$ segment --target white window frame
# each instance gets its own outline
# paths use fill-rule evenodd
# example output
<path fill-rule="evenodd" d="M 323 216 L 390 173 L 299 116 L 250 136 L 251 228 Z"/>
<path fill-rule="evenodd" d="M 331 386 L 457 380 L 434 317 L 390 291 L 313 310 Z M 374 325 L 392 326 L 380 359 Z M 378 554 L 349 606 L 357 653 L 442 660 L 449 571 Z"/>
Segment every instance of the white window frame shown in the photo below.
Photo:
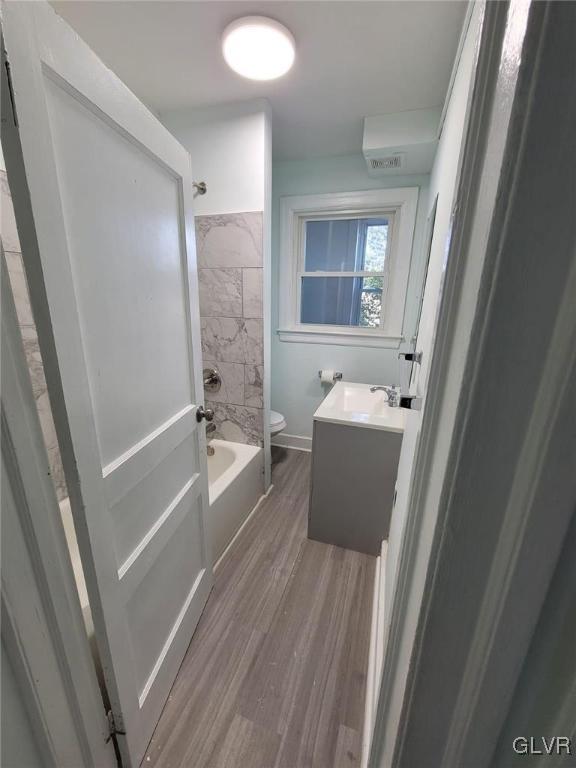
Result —
<path fill-rule="evenodd" d="M 330 193 L 283 197 L 280 201 L 280 244 L 279 337 L 281 341 L 398 348 L 403 340 L 403 325 L 419 190 L 417 186 L 343 193 Z M 383 322 L 380 328 L 302 324 L 300 320 L 300 293 L 303 270 L 304 228 L 306 220 L 321 219 L 382 217 L 390 215 L 392 224 L 388 250 L 383 298 Z M 328 275 L 334 277 L 344 275 L 354 276 L 361 273 L 315 272 L 315 276 Z"/>
<path fill-rule="evenodd" d="M 305 266 L 306 234 L 306 226 L 309 222 L 347 220 L 356 219 L 363 222 L 367 221 L 366 213 L 362 212 L 354 214 L 346 213 L 321 212 L 300 216 L 298 222 L 298 241 L 296 246 L 297 274 L 296 288 L 297 294 L 297 318 L 301 317 L 301 302 L 302 278 L 344 277 L 353 278 L 362 278 L 369 277 L 382 278 L 383 284 L 380 319 L 380 328 L 385 327 L 386 319 L 386 311 L 388 306 L 387 297 L 389 282 L 391 255 L 393 251 L 394 225 L 394 211 L 387 210 L 372 213 L 369 218 L 388 220 L 388 233 L 384 266 L 381 271 L 363 271 L 359 270 L 337 271 L 333 270 L 329 271 L 306 271 Z M 316 332 L 323 332 L 327 324 L 314 325 L 306 322 L 306 327 L 311 327 Z M 334 326 L 338 328 L 343 327 L 358 328 L 356 326 Z"/>

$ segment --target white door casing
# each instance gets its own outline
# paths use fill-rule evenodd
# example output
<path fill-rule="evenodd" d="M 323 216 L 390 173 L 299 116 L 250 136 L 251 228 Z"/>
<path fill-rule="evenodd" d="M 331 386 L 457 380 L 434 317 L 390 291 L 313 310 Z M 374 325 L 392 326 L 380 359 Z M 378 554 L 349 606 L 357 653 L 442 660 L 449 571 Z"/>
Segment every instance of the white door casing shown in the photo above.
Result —
<path fill-rule="evenodd" d="M 433 353 L 447 264 L 447 256 L 450 243 L 456 195 L 468 118 L 481 24 L 481 4 L 476 4 L 470 11 L 463 28 L 462 55 L 455 76 L 453 96 L 449 101 L 444 129 L 447 137 L 442 137 L 438 154 L 445 153 L 441 158 L 437 156 L 433 173 L 432 195 L 429 212 L 430 240 L 426 244 L 430 251 L 417 337 L 413 350 L 423 353 L 422 364 L 413 364 L 409 394 L 422 399 L 425 408 L 431 362 Z M 408 509 L 413 483 L 413 473 L 420 445 L 423 411 L 409 410 L 407 415 L 397 476 L 395 506 L 391 521 L 386 562 L 384 636 L 387 641 L 393 598 L 398 585 L 398 570 L 408 522 Z M 442 173 L 434 175 L 437 163 Z"/>
<path fill-rule="evenodd" d="M 411 592 L 401 607 L 395 598 L 393 614 L 400 652 L 386 666 L 380 732 L 372 755 L 373 765 L 422 765 L 432 758 L 436 766 L 493 766 L 495 746 L 504 747 L 504 764 L 510 765 L 515 727 L 502 732 L 523 660 L 529 661 L 535 625 L 540 618 L 550 624 L 549 588 L 574 509 L 574 464 L 575 282 L 573 198 L 574 108 L 568 94 L 574 86 L 573 12 L 568 4 L 542 4 L 520 0 L 507 4 L 487 4 L 448 270 L 445 302 L 440 317 L 437 349 L 431 371 L 431 406 L 424 417 L 423 448 L 416 472 L 415 515 L 420 524 L 401 571 L 410 571 Z M 543 217 L 535 189 L 553 189 Z M 552 723 L 555 700 L 548 696 L 546 715 Z M 570 733 L 540 725 L 536 733 Z M 437 435 L 426 447 L 424 436 Z"/>
<path fill-rule="evenodd" d="M 51 480 L 47 454 L 25 355 L 3 249 L 0 243 L 2 331 L 1 347 L 2 443 L 1 520 L 2 565 L 1 574 L 2 696 L 2 766 L 51 766 L 55 768 L 114 768 L 117 764 L 113 746 L 108 737 L 108 724 L 87 638 L 54 486 Z M 9 119 L 9 108 L 2 116 Z"/>
<path fill-rule="evenodd" d="M 212 568 L 204 518 L 208 505 L 205 439 L 195 414 L 203 398 L 190 161 L 188 154 L 150 112 L 45 3 L 4 3 L 2 8 L 5 43 L 10 64 L 24 172 L 9 158 L 16 146 L 5 147 L 23 253 L 101 658 L 117 729 L 127 734 L 118 738 L 125 765 L 139 765 L 211 588 Z"/>

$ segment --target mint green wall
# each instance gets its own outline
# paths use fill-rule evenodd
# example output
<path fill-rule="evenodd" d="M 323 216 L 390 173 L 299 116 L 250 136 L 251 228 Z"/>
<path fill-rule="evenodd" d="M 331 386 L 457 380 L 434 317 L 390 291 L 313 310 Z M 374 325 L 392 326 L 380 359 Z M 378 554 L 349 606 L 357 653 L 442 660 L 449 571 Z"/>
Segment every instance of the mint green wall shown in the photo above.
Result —
<path fill-rule="evenodd" d="M 342 371 L 345 380 L 367 383 L 400 383 L 400 372 L 408 366 L 397 361 L 398 350 L 285 342 L 279 340 L 276 332 L 278 328 L 279 262 L 279 200 L 282 196 L 313 193 L 353 191 L 391 187 L 418 186 L 420 190 L 405 318 L 404 336 L 409 342 L 414 332 L 418 302 L 423 280 L 423 242 L 427 217 L 429 176 L 397 176 L 370 178 L 362 154 L 305 161 L 278 162 L 273 165 L 272 190 L 272 408 L 284 414 L 288 425 L 285 434 L 312 437 L 312 415 L 327 392 L 318 379 L 318 369 L 329 368 Z M 400 349 L 408 349 L 406 341 Z"/>

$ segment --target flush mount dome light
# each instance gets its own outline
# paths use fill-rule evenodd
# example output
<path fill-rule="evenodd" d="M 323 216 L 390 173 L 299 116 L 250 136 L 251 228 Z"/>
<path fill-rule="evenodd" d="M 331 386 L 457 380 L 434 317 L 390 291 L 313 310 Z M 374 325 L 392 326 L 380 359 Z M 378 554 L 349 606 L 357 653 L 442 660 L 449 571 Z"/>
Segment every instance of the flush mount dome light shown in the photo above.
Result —
<path fill-rule="evenodd" d="M 227 63 L 235 72 L 249 79 L 264 81 L 278 78 L 285 74 L 292 66 L 295 54 L 294 38 L 287 28 L 275 20 L 258 16 L 251 16 L 236 20 L 227 27 L 223 35 L 223 54 Z"/>

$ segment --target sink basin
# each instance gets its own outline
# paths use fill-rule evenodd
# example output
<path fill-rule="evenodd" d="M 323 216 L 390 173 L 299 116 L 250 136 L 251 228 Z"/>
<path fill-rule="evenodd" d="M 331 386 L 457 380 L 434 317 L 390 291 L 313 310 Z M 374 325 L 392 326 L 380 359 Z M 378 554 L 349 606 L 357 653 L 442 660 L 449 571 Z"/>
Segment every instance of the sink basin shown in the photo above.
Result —
<path fill-rule="evenodd" d="M 372 385 L 341 381 L 337 382 L 316 411 L 313 418 L 319 421 L 323 421 L 403 433 L 406 419 L 406 410 L 401 408 L 392 408 L 388 405 L 385 392 L 380 390 L 373 393 L 369 391 Z"/>

